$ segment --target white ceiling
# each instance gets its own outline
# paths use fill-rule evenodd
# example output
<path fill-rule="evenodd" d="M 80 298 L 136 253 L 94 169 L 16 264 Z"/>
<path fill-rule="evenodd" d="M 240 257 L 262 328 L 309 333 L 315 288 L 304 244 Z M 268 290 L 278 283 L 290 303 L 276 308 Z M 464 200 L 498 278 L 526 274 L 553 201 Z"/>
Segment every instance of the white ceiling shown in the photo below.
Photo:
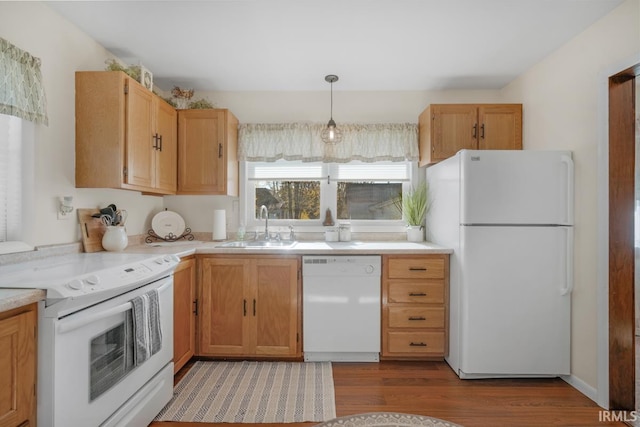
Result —
<path fill-rule="evenodd" d="M 199 90 L 232 91 L 257 90 L 282 91 L 329 90 L 323 77 L 328 74 L 337 74 L 341 79 L 334 84 L 334 90 L 394 90 L 493 89 L 501 88 L 621 3 L 621 0 L 208 0 L 204 1 L 94 1 L 48 2 L 49 6 L 71 21 L 117 56 L 130 64 L 139 62 L 152 71 L 155 83 L 165 90 L 175 85 Z"/>

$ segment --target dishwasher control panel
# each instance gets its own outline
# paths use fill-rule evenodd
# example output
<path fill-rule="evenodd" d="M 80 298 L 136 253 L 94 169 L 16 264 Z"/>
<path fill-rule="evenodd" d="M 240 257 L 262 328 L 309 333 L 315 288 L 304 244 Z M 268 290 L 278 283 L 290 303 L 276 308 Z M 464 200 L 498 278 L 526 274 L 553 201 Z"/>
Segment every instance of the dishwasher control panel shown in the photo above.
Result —
<path fill-rule="evenodd" d="M 355 276 L 378 277 L 381 275 L 381 257 L 378 255 L 367 255 L 360 256 L 346 255 L 342 256 L 338 255 L 334 255 L 324 256 L 319 255 L 315 256 L 303 256 L 303 276 L 328 276 L 332 277 L 343 276 Z"/>

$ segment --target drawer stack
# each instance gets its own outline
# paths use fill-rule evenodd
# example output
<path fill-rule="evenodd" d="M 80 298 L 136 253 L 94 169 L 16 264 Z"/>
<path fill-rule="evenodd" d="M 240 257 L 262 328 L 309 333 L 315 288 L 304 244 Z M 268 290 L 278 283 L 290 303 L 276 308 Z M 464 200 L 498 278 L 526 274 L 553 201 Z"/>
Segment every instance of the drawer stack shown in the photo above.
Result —
<path fill-rule="evenodd" d="M 382 306 L 382 358 L 387 360 L 398 359 L 442 360 L 448 349 L 448 294 L 449 256 L 445 254 L 431 254 L 427 255 L 383 255 Z"/>

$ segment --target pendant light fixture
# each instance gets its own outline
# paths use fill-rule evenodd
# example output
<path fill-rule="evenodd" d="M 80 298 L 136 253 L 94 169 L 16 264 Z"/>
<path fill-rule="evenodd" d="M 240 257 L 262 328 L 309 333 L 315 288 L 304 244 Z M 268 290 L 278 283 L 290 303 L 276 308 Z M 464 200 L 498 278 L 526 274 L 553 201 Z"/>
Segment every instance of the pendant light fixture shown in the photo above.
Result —
<path fill-rule="evenodd" d="M 330 119 L 328 123 L 326 128 L 321 132 L 321 138 L 325 143 L 330 144 L 336 144 L 342 141 L 342 132 L 337 128 L 332 116 L 333 99 L 333 95 L 332 86 L 334 82 L 338 81 L 338 75 L 327 75 L 324 80 L 331 84 L 331 106 Z"/>

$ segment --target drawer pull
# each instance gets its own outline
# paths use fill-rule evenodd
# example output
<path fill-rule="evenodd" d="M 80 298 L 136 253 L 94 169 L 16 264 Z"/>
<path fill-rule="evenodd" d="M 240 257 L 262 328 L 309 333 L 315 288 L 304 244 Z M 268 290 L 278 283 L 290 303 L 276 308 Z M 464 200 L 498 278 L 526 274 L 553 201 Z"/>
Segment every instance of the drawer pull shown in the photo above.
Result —
<path fill-rule="evenodd" d="M 427 345 L 426 343 L 422 342 L 417 343 L 411 342 L 410 341 L 410 346 L 426 347 Z"/>
<path fill-rule="evenodd" d="M 427 294 L 423 292 L 415 293 L 416 292 L 413 292 L 409 293 L 409 296 L 427 296 Z"/>
<path fill-rule="evenodd" d="M 425 267 L 409 267 L 409 271 L 427 271 L 427 268 Z"/>
<path fill-rule="evenodd" d="M 410 317 L 409 316 L 408 320 L 413 321 L 422 321 L 426 320 L 426 318 L 421 316 L 419 317 L 412 317 L 414 316 Z"/>

